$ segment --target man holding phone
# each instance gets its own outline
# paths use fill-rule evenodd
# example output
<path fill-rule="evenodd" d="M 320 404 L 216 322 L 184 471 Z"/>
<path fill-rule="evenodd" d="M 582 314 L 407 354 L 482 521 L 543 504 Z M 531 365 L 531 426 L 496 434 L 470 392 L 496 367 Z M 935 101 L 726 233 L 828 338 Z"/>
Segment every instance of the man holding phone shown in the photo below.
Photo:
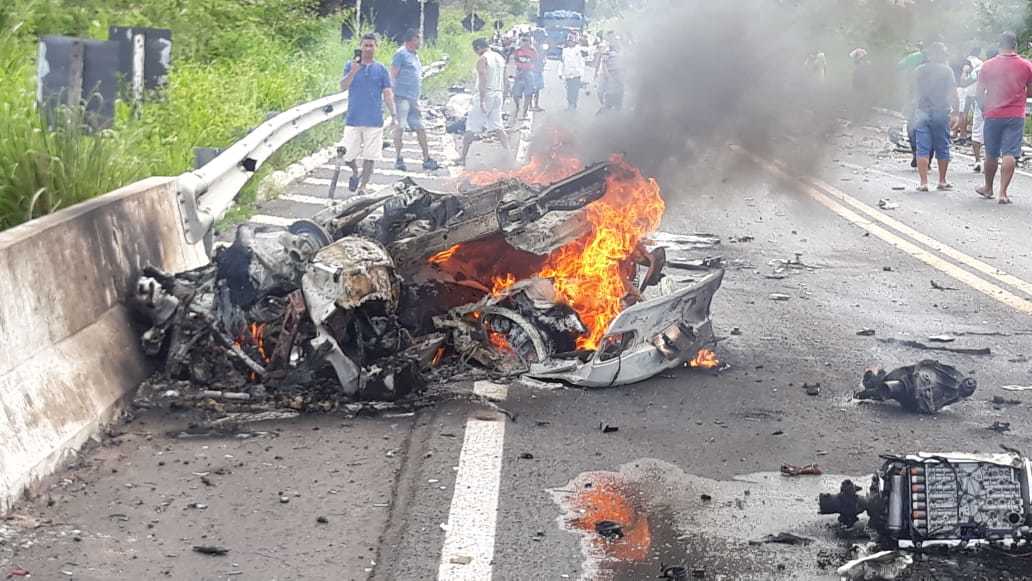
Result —
<path fill-rule="evenodd" d="M 345 148 L 344 161 L 352 170 L 352 175 L 349 179 L 349 191 L 364 193 L 373 172 L 376 162 L 382 159 L 384 128 L 383 104 L 386 103 L 392 118 L 392 128 L 398 127 L 398 119 L 389 72 L 386 67 L 374 60 L 378 41 L 377 36 L 371 33 L 362 37 L 360 47 L 355 53 L 355 58 L 346 65 L 340 89 L 349 92 L 348 109 L 342 144 Z M 363 161 L 362 171 L 360 176 L 357 163 L 358 158 Z"/>

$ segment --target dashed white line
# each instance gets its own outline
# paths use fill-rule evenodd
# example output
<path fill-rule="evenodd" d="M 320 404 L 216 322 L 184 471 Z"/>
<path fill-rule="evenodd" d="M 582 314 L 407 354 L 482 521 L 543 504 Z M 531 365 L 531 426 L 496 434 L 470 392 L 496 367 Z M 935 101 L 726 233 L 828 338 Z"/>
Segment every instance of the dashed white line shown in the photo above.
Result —
<path fill-rule="evenodd" d="M 438 574 L 438 581 L 489 581 L 492 577 L 495 539 L 506 421 L 501 415 L 496 419 L 485 419 L 470 417 L 467 422 Z M 477 380 L 473 393 L 486 398 L 501 401 L 507 397 L 507 386 Z"/>

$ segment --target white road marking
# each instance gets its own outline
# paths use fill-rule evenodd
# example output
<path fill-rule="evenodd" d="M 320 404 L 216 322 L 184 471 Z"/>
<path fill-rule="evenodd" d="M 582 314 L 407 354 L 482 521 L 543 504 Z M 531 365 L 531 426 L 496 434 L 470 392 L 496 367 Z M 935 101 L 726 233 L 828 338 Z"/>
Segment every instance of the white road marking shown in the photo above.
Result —
<path fill-rule="evenodd" d="M 488 420 L 470 417 L 467 422 L 438 574 L 438 581 L 490 581 L 492 574 L 506 419 L 499 415 L 498 419 Z M 474 394 L 500 401 L 507 397 L 507 386 L 477 380 L 474 387 Z"/>
<path fill-rule="evenodd" d="M 402 171 L 394 169 L 379 168 L 375 168 L 373 172 L 374 176 L 404 177 L 421 178 L 443 178 L 448 177 L 443 175 L 435 175 L 435 172 L 429 172 L 422 170 L 420 162 L 418 171 Z M 325 178 L 306 177 L 302 182 L 307 185 L 323 185 L 327 186 L 331 183 L 331 179 Z M 335 169 L 333 165 L 320 166 L 323 169 Z M 347 176 L 342 171 L 342 179 L 346 186 Z"/>
<path fill-rule="evenodd" d="M 306 204 L 326 206 L 332 205 L 335 201 L 328 198 L 324 198 L 298 194 L 285 194 L 278 197 L 278 199 L 299 203 Z M 339 187 L 340 182 L 338 182 Z"/>
<path fill-rule="evenodd" d="M 250 217 L 248 221 L 253 223 L 267 225 L 285 227 L 289 226 L 295 222 L 298 218 L 287 218 L 276 216 L 260 214 L 255 215 Z"/>
<path fill-rule="evenodd" d="M 884 215 L 841 191 L 815 178 L 799 178 L 787 170 L 783 163 L 764 159 L 737 146 L 732 146 L 733 150 L 743 153 L 771 173 L 796 184 L 801 190 L 832 211 L 902 251 L 980 292 L 1020 312 L 1032 315 L 1032 302 L 965 270 L 941 257 L 938 252 L 1026 292 L 1029 284 L 1022 280 L 997 270 Z M 929 249 L 923 248 L 917 244 L 927 244 Z M 885 229 L 874 222 L 884 223 Z"/>

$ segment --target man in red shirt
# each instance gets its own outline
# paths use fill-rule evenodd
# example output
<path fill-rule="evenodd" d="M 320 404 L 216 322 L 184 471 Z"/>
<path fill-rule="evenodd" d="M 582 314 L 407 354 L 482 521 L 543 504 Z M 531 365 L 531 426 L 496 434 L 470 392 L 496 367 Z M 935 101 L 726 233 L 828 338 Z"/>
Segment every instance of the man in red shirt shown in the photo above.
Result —
<path fill-rule="evenodd" d="M 518 119 L 526 119 L 533 95 L 536 91 L 535 68 L 538 57 L 530 34 L 525 34 L 520 37 L 519 47 L 513 52 L 511 59 L 515 66 L 515 79 L 512 86 L 512 93 L 516 109 L 515 114 Z"/>
<path fill-rule="evenodd" d="M 985 120 L 984 135 L 986 154 L 984 187 L 975 190 L 988 200 L 993 197 L 994 179 L 1002 157 L 1002 165 L 999 204 L 1011 204 L 1008 189 L 1015 172 L 1016 161 L 1021 155 L 1026 109 L 1026 99 L 1032 89 L 1032 64 L 1016 53 L 1017 37 L 1013 32 L 1004 32 L 1000 38 L 1000 51 L 998 56 L 984 63 L 978 78 L 978 88 L 976 93 L 981 102 Z"/>

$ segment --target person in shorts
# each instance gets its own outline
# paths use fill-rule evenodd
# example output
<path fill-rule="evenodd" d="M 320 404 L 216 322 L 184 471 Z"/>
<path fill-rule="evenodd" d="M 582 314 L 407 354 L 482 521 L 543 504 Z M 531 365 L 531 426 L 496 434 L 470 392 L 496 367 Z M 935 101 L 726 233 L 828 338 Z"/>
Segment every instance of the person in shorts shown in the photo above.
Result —
<path fill-rule="evenodd" d="M 538 57 L 537 51 L 534 49 L 532 39 L 529 34 L 525 34 L 520 37 L 519 46 L 513 53 L 511 58 L 515 68 L 515 76 L 512 88 L 512 94 L 515 104 L 515 114 L 518 119 L 526 119 L 533 95 L 537 90 L 536 66 Z"/>
<path fill-rule="evenodd" d="M 360 56 L 347 63 L 340 88 L 349 93 L 348 108 L 342 144 L 345 149 L 344 162 L 353 170 L 349 182 L 349 191 L 364 193 L 372 175 L 376 162 L 382 159 L 384 128 L 383 106 L 385 101 L 392 117 L 392 126 L 397 127 L 398 119 L 389 72 L 383 65 L 374 60 L 378 41 L 376 34 L 366 34 L 360 41 Z M 360 176 L 357 163 L 358 158 L 363 162 Z"/>
<path fill-rule="evenodd" d="M 547 60 L 547 51 L 542 49 L 537 51 L 537 57 L 535 61 L 534 72 L 534 92 L 532 96 L 532 103 L 531 110 L 535 112 L 543 112 L 544 110 L 540 105 L 540 100 L 541 94 L 545 87 L 545 77 L 544 72 Z"/>
<path fill-rule="evenodd" d="M 938 167 L 938 181 L 937 190 L 942 191 L 952 190 L 952 186 L 947 180 L 947 173 L 950 160 L 951 112 L 959 109 L 958 95 L 955 75 L 953 70 L 947 63 L 947 49 L 942 43 L 937 42 L 930 45 L 927 50 L 928 62 L 919 66 L 915 72 L 915 132 L 917 152 L 917 167 L 920 178 L 920 185 L 917 191 L 927 192 L 930 161 L 933 154 L 936 158 Z"/>
<path fill-rule="evenodd" d="M 1017 159 L 1021 156 L 1026 110 L 1026 100 L 1032 88 L 1032 64 L 1017 54 L 1017 36 L 1012 32 L 1005 32 L 1000 36 L 999 55 L 985 62 L 978 77 L 978 94 L 982 100 L 984 123 L 984 142 L 986 153 L 984 170 L 985 184 L 976 190 L 978 194 L 987 199 L 994 198 L 994 182 L 997 170 L 1001 170 L 999 204 L 1010 204 L 1009 187 L 1015 172 Z"/>
<path fill-rule="evenodd" d="M 466 123 L 466 131 L 463 138 L 463 149 L 458 165 L 465 165 L 471 145 L 478 136 L 484 134 L 491 134 L 495 136 L 511 157 L 512 153 L 509 144 L 508 137 L 503 127 L 502 112 L 506 62 L 500 54 L 490 49 L 486 39 L 476 39 L 473 43 L 473 49 L 479 57 L 475 66 L 475 75 L 476 81 L 473 106 Z"/>
<path fill-rule="evenodd" d="M 394 142 L 396 154 L 395 168 L 402 171 L 408 171 L 402 155 L 403 139 L 404 130 L 415 132 L 423 155 L 423 169 L 430 171 L 439 169 L 439 164 L 430 157 L 426 131 L 422 122 L 422 117 L 419 101 L 421 93 L 422 67 L 417 53 L 420 48 L 422 39 L 419 32 L 410 28 L 403 36 L 404 43 L 395 53 L 390 70 L 399 121 L 399 125 L 394 132 Z"/>
<path fill-rule="evenodd" d="M 611 31 L 607 40 L 607 47 L 598 64 L 597 73 L 600 77 L 600 98 L 602 102 L 602 109 L 598 112 L 621 110 L 623 106 L 624 95 L 623 62 L 619 37 Z"/>

